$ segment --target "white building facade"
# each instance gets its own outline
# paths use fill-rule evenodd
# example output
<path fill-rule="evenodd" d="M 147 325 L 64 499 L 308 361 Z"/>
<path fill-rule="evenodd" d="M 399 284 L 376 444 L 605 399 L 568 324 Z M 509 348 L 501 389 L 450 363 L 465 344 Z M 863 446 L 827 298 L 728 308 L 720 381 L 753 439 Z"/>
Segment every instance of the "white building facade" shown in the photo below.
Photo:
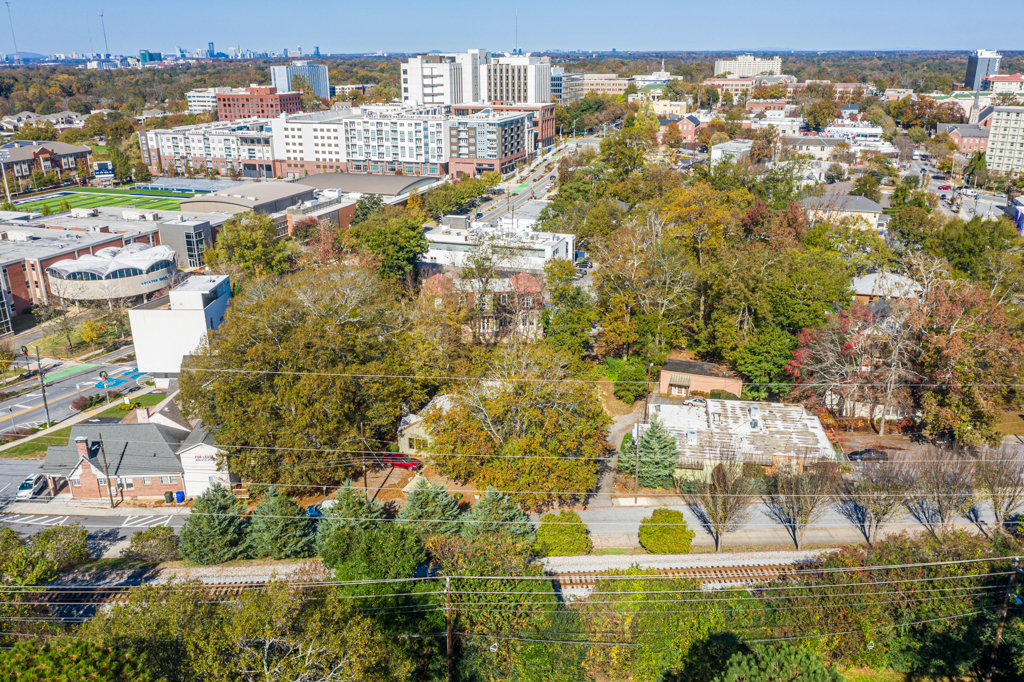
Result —
<path fill-rule="evenodd" d="M 216 98 L 218 93 L 230 93 L 234 89 L 227 87 L 217 87 L 213 88 L 205 88 L 192 90 L 185 94 L 188 105 L 189 112 L 193 114 L 198 114 L 217 109 L 217 100 Z"/>
<path fill-rule="evenodd" d="M 493 57 L 490 62 L 480 66 L 480 89 L 486 102 L 512 104 L 545 104 L 551 102 L 551 66 L 548 58 L 529 54 L 519 55 L 507 55 Z"/>
<path fill-rule="evenodd" d="M 428 250 L 420 259 L 420 265 L 428 268 L 443 269 L 447 266 L 458 268 L 467 265 L 469 256 L 482 250 L 493 250 L 498 270 L 513 272 L 542 272 L 546 263 L 553 259 L 574 259 L 575 235 L 569 234 L 538 232 L 527 228 L 515 229 L 490 226 L 486 224 L 473 224 L 469 229 L 461 229 L 445 226 L 428 229 L 425 233 Z"/>
<path fill-rule="evenodd" d="M 757 58 L 751 55 L 742 55 L 732 60 L 717 60 L 715 64 L 714 75 L 719 76 L 726 74 L 743 77 L 763 75 L 781 75 L 781 57 L 767 59 Z"/>
<path fill-rule="evenodd" d="M 995 107 L 992 117 L 992 123 L 989 136 L 986 157 L 986 162 L 989 169 L 1002 172 L 1019 172 L 1024 171 L 1024 106 L 1018 107 Z"/>
<path fill-rule="evenodd" d="M 163 173 L 173 167 L 180 173 L 184 172 L 186 161 L 193 169 L 204 171 L 216 168 L 221 174 L 229 174 L 232 169 L 238 169 L 244 177 L 271 177 L 270 164 L 274 158 L 268 121 L 264 119 L 248 119 L 229 122 L 220 122 L 147 131 L 140 135 L 140 146 L 143 160 L 153 173 Z"/>
<path fill-rule="evenodd" d="M 403 103 L 410 105 L 445 105 L 482 102 L 479 75 L 481 65 L 489 63 L 491 57 L 487 51 L 480 49 L 471 49 L 464 53 L 432 54 L 413 57 L 401 65 L 401 90 Z"/>

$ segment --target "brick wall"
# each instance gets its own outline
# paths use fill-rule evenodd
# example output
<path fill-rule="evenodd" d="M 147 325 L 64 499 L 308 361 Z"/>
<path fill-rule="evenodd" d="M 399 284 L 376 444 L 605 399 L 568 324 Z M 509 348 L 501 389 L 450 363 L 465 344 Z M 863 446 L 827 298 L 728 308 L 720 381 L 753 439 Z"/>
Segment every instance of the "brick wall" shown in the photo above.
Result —
<path fill-rule="evenodd" d="M 114 496 L 121 498 L 132 498 L 147 497 L 162 498 L 165 492 L 184 491 L 183 476 L 181 471 L 173 473 L 155 473 L 149 476 L 143 476 L 121 477 L 122 485 L 127 483 L 126 478 L 130 478 L 133 485 L 132 489 L 119 489 Z M 90 463 L 82 462 L 69 478 L 80 480 L 80 485 L 71 485 L 70 488 L 73 498 L 102 499 L 109 497 L 106 487 L 100 485 L 99 478 L 103 477 L 102 462 Z M 161 483 L 161 476 L 165 478 L 173 482 Z"/>

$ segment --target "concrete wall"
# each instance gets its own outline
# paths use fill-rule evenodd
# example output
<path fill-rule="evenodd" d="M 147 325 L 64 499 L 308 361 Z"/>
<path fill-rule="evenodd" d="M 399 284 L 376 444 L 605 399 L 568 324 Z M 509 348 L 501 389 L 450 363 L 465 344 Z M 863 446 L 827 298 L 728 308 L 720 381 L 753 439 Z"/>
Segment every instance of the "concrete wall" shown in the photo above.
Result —
<path fill-rule="evenodd" d="M 141 307 L 130 310 L 129 314 L 138 365 L 142 372 L 158 374 L 176 374 L 180 371 L 183 358 L 197 350 L 209 330 L 218 328 L 223 320 L 231 296 L 225 296 L 216 300 L 203 310 L 195 309 L 174 310 L 169 307 L 169 296 L 152 303 L 156 304 L 167 299 L 168 307 Z"/>

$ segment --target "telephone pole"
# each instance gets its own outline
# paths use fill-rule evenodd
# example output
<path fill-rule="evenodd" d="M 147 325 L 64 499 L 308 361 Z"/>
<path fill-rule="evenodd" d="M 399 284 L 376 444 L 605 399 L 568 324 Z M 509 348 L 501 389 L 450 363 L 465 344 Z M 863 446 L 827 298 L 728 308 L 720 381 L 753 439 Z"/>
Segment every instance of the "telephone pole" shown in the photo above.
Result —
<path fill-rule="evenodd" d="M 1018 572 L 1020 571 L 1018 559 L 1014 557 L 1013 562 L 1014 569 L 1010 578 L 1004 595 L 999 624 L 996 631 L 996 634 L 987 670 L 984 678 L 984 682 L 991 682 L 997 655 L 997 651 L 1000 644 L 1003 631 L 1008 610 L 1010 595 Z"/>
<path fill-rule="evenodd" d="M 106 476 L 106 486 L 108 490 L 108 495 L 110 500 L 111 508 L 115 507 L 113 493 L 110 487 L 110 479 L 108 462 L 106 457 L 102 433 L 98 433 L 99 438 L 100 448 L 103 460 L 105 476 Z"/>
<path fill-rule="evenodd" d="M 446 622 L 447 644 L 447 670 L 448 682 L 454 682 L 453 647 L 453 626 L 451 614 L 451 601 L 450 576 L 445 576 L 445 604 Z"/>
<path fill-rule="evenodd" d="M 42 370 L 40 356 L 38 346 L 34 346 L 37 359 L 37 371 L 39 376 L 41 391 L 46 418 L 47 428 L 50 426 L 50 414 L 48 409 L 48 405 L 45 393 L 45 383 Z M 28 349 L 25 345 L 21 348 L 23 355 L 28 356 Z"/>

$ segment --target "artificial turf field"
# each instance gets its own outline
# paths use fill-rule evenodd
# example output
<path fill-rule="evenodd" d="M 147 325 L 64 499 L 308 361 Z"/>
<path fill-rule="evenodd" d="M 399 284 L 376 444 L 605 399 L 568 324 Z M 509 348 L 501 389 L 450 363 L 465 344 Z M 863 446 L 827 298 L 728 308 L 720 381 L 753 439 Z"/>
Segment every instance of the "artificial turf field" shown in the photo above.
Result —
<path fill-rule="evenodd" d="M 86 188 L 63 190 L 21 202 L 15 201 L 16 211 L 41 212 L 44 205 L 49 205 L 52 212 L 57 213 L 61 200 L 67 200 L 72 208 L 87 208 L 103 206 L 121 206 L 147 210 L 180 210 L 180 198 L 188 198 L 192 195 L 166 196 L 166 193 L 148 192 L 143 190 L 127 192 L 117 191 L 98 191 Z"/>

